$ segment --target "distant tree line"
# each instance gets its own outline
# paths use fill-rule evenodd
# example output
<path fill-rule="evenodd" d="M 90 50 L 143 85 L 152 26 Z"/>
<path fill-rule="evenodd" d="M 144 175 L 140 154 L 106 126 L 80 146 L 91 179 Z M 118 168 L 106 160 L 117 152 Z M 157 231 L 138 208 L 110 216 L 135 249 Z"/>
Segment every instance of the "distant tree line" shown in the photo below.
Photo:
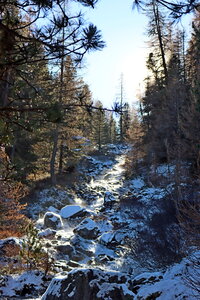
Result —
<path fill-rule="evenodd" d="M 141 139 L 143 151 L 146 160 L 149 164 L 156 163 L 166 163 L 179 159 L 190 161 L 193 172 L 200 173 L 200 152 L 199 143 L 200 137 L 199 132 L 200 111 L 199 106 L 200 100 L 199 95 L 200 77 L 199 66 L 200 48 L 199 13 L 196 13 L 193 23 L 193 32 L 188 47 L 186 47 L 186 37 L 184 31 L 174 29 L 171 23 L 167 22 L 161 7 L 154 2 L 148 9 L 148 14 L 151 18 L 148 28 L 148 35 L 150 39 L 150 52 L 147 61 L 147 66 L 149 70 L 149 75 L 146 79 L 146 91 L 140 102 L 140 110 L 141 128 L 142 132 Z"/>

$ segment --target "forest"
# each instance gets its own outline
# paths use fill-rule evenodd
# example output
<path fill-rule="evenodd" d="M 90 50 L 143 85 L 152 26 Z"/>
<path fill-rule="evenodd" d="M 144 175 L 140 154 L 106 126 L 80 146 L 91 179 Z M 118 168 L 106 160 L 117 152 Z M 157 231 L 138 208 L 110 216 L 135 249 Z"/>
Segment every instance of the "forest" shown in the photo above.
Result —
<path fill-rule="evenodd" d="M 148 74 L 144 80 L 145 90 L 139 94 L 137 109 L 132 107 L 124 96 L 124 83 L 121 75 L 118 100 L 113 101 L 112 107 L 105 106 L 100 100 L 94 100 L 91 89 L 80 74 L 86 54 L 96 51 L 104 51 L 107 42 L 95 24 L 88 23 L 81 12 L 76 14 L 70 8 L 70 3 L 75 2 L 88 9 L 98 9 L 98 0 L 32 0 L 28 1 L 4 0 L 0 2 L 0 299 L 46 299 L 101 300 L 159 299 L 164 300 L 177 299 L 200 299 L 200 241 L 199 237 L 200 219 L 200 18 L 199 3 L 194 0 L 180 2 L 160 0 L 136 1 L 131 4 L 147 17 L 146 39 L 148 43 L 148 55 L 146 59 Z M 185 15 L 191 15 L 190 37 L 180 24 Z"/>

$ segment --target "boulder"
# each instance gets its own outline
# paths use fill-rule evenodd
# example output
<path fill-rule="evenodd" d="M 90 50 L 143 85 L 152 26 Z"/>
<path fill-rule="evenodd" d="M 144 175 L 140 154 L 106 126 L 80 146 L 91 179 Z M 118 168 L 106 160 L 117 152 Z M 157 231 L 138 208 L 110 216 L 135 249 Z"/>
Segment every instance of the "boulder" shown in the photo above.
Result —
<path fill-rule="evenodd" d="M 100 233 L 100 231 L 96 222 L 89 218 L 87 218 L 83 220 L 74 230 L 75 233 L 86 239 L 93 240 L 91 239 L 96 239 Z"/>
<path fill-rule="evenodd" d="M 99 299 L 106 300 L 110 299 L 115 300 L 130 300 L 134 298 L 135 294 L 130 290 L 131 282 L 127 276 L 118 274 L 117 272 L 106 272 L 102 270 L 94 269 L 77 269 L 70 272 L 64 276 L 60 275 L 54 278 L 51 282 L 47 290 L 43 296 L 42 296 L 41 300 L 65 300 L 69 299 L 78 300 L 90 300 Z"/>
<path fill-rule="evenodd" d="M 81 217 L 85 216 L 86 212 L 87 213 L 85 209 L 82 207 L 78 205 L 68 205 L 64 207 L 63 207 L 60 212 L 61 217 L 65 219 L 72 218 Z"/>
<path fill-rule="evenodd" d="M 77 252 L 78 252 L 89 257 L 95 256 L 94 255 L 95 251 L 95 242 L 92 240 L 83 239 L 83 238 L 78 235 L 76 235 L 72 237 L 70 241 L 71 243 L 74 247 L 76 251 Z"/>
<path fill-rule="evenodd" d="M 103 254 L 101 254 L 95 257 L 95 262 L 98 264 L 105 264 L 111 261 L 114 261 L 115 258 L 112 256 L 107 255 Z"/>
<path fill-rule="evenodd" d="M 45 212 L 44 219 L 44 227 L 46 228 L 50 228 L 56 230 L 62 228 L 63 225 L 62 222 L 60 215 L 57 214 L 53 212 L 47 212 L 46 214 Z"/>
<path fill-rule="evenodd" d="M 66 244 L 58 245 L 56 246 L 56 250 L 62 253 L 63 254 L 70 256 L 74 251 L 74 247 L 73 247 L 68 243 L 64 243 Z"/>
<path fill-rule="evenodd" d="M 124 243 L 125 239 L 129 236 L 128 232 L 119 230 L 114 232 L 112 231 L 103 233 L 100 237 L 99 239 L 100 243 L 107 246 L 107 247 L 111 246 L 124 245 Z"/>
<path fill-rule="evenodd" d="M 5 275 L 1 275 L 0 282 L 0 299 L 25 299 L 30 298 L 32 299 L 34 294 L 34 298 L 38 298 L 46 289 L 48 285 L 51 278 L 38 270 L 33 270 L 31 271 L 26 271 L 21 274 Z"/>
<path fill-rule="evenodd" d="M 85 260 L 85 255 L 77 251 L 78 252 L 73 253 L 70 258 L 72 261 L 78 262 L 83 260 L 84 258 Z"/>

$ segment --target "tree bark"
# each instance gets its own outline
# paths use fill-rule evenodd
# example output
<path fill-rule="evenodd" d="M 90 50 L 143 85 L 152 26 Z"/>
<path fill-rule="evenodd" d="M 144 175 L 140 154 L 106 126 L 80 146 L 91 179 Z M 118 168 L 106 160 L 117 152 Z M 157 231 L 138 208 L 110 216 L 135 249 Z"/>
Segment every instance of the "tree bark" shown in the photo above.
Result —
<path fill-rule="evenodd" d="M 168 80 L 168 79 L 167 62 L 166 64 L 165 53 L 164 49 L 162 33 L 160 25 L 160 17 L 158 7 L 154 0 L 153 2 L 153 9 L 156 25 L 157 32 L 159 43 L 160 50 L 161 54 L 163 67 L 164 71 L 165 79 L 166 85 Z"/>
<path fill-rule="evenodd" d="M 0 102 L 0 107 L 4 107 L 8 106 L 9 100 L 8 101 L 9 95 L 9 89 L 11 82 L 11 69 L 9 66 L 7 69 L 3 71 L 3 75 L 2 75 L 0 91 L 1 91 Z"/>
<path fill-rule="evenodd" d="M 64 149 L 63 142 L 61 142 L 60 149 L 59 165 L 59 174 L 62 174 L 63 168 L 63 159 Z"/>
<path fill-rule="evenodd" d="M 56 183 L 56 178 L 55 165 L 56 157 L 58 146 L 58 140 L 59 134 L 58 129 L 58 125 L 57 125 L 53 133 L 53 147 L 50 163 L 50 171 L 51 181 L 52 185 L 55 185 Z"/>

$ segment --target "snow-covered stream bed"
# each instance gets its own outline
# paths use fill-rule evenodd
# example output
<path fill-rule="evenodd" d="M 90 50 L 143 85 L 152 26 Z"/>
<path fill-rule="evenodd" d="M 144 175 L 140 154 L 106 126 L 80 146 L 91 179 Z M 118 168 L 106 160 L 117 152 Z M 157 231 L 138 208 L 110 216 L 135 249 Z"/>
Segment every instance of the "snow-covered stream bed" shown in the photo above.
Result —
<path fill-rule="evenodd" d="M 108 299 L 119 300 L 142 299 L 198 299 L 198 295 L 187 284 L 184 278 L 190 263 L 185 259 L 180 262 L 179 252 L 175 248 L 177 241 L 178 227 L 165 204 L 166 198 L 173 186 L 161 187 L 149 187 L 141 177 L 125 181 L 123 165 L 125 160 L 126 147 L 112 147 L 108 150 L 109 156 L 104 158 L 92 157 L 85 158 L 89 163 L 89 167 L 80 166 L 80 171 L 87 180 L 75 187 L 73 191 L 64 191 L 53 189 L 41 191 L 38 195 L 38 201 L 28 209 L 34 216 L 41 215 L 36 223 L 39 230 L 39 236 L 42 240 L 43 248 L 54 261 L 53 268 L 55 276 L 45 294 L 41 297 L 49 283 L 45 285 L 42 279 L 42 273 L 29 272 L 24 274 L 1 278 L 0 293 L 4 300 L 13 297 L 24 299 L 65 299 L 82 300 Z"/>

